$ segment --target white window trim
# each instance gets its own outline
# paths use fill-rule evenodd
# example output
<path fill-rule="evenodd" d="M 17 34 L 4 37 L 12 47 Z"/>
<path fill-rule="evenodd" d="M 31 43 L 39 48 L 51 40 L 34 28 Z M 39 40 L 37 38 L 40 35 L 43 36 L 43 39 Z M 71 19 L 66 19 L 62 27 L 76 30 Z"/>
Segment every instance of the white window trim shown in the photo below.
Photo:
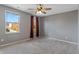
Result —
<path fill-rule="evenodd" d="M 18 21 L 19 19 L 18 25 L 19 23 L 19 32 L 6 32 L 6 19 L 5 22 L 5 34 L 11 34 L 20 33 L 20 17 L 19 17 Z M 5 10 L 5 14 L 6 12 L 10 12 L 20 16 L 19 14 L 19 13 L 9 10 Z M 4 14 L 4 18 L 5 20 L 5 16 Z"/>

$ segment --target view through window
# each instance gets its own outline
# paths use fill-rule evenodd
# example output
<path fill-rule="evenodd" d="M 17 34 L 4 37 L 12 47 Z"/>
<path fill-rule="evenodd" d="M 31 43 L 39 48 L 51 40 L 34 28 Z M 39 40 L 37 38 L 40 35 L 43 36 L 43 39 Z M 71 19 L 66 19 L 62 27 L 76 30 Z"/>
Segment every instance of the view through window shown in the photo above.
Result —
<path fill-rule="evenodd" d="M 5 24 L 6 32 L 9 33 L 19 32 L 19 26 L 20 16 L 16 14 L 11 12 L 12 11 L 8 12 L 10 11 L 6 11 L 5 14 Z"/>

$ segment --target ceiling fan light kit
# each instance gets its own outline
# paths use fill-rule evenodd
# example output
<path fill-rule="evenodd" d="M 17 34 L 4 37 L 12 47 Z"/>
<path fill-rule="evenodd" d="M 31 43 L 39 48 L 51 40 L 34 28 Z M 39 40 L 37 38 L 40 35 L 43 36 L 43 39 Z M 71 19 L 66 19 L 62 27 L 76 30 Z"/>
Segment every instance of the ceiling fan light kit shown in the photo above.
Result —
<path fill-rule="evenodd" d="M 44 14 L 40 11 L 37 11 L 36 14 Z"/>
<path fill-rule="evenodd" d="M 48 10 L 51 10 L 51 8 L 45 8 L 42 4 L 38 4 L 36 9 L 31 9 L 31 8 L 28 10 L 36 10 L 35 13 L 36 14 L 46 14 Z"/>

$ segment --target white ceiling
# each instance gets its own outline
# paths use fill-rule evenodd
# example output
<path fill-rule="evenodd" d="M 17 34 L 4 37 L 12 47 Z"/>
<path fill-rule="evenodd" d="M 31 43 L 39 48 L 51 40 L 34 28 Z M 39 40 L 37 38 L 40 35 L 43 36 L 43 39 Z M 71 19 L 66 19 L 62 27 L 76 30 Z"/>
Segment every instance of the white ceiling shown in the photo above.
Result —
<path fill-rule="evenodd" d="M 78 9 L 78 5 L 76 4 L 44 4 L 44 6 L 49 8 L 49 7 L 53 9 L 49 11 L 48 10 L 46 14 L 38 15 L 36 16 L 46 16 L 56 14 L 70 11 L 77 10 Z M 32 11 L 27 9 L 31 8 L 35 8 L 34 9 L 38 6 L 35 4 L 6 4 L 6 6 L 14 8 L 21 10 L 25 12 L 27 12 L 33 15 L 37 15 L 35 14 L 35 10 Z"/>

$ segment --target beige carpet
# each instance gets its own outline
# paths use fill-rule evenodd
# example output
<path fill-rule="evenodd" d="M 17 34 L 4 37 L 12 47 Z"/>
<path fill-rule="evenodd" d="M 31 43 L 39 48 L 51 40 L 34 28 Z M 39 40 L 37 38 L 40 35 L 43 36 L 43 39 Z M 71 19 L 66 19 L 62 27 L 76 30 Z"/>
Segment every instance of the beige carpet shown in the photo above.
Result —
<path fill-rule="evenodd" d="M 35 39 L 28 41 L 26 41 L 22 43 L 9 46 L 5 47 L 0 49 L 0 53 L 1 53 L 8 54 L 6 53 L 11 54 L 69 54 L 73 53 L 71 54 L 78 53 L 78 46 L 74 44 L 64 42 L 51 39 L 41 38 L 43 39 Z"/>

